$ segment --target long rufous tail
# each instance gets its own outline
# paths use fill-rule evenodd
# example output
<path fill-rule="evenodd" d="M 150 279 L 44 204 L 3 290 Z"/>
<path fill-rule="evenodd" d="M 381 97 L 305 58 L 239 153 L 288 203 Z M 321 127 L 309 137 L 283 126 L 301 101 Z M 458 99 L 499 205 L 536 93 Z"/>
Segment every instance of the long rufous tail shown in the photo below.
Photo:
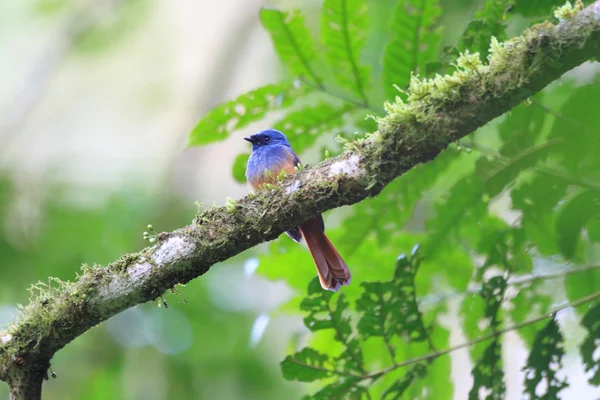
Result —
<path fill-rule="evenodd" d="M 327 237 L 316 220 L 312 219 L 300 225 L 300 230 L 307 244 L 308 248 L 317 267 L 317 272 L 322 288 L 336 292 L 342 286 L 346 286 L 350 284 L 351 280 L 351 274 L 347 266 L 337 251 Z"/>

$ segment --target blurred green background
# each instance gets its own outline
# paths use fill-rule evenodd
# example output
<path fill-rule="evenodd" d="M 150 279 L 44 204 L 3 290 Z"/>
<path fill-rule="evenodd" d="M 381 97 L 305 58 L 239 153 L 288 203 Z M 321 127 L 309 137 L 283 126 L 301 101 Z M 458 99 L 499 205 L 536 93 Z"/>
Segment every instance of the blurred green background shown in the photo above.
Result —
<path fill-rule="evenodd" d="M 237 198 L 247 193 L 246 186 L 235 181 L 231 172 L 235 156 L 249 149 L 241 137 L 269 125 L 270 118 L 253 125 L 218 143 L 185 150 L 186 136 L 205 112 L 221 102 L 269 82 L 276 82 L 282 71 L 267 33 L 261 27 L 258 15 L 261 5 L 289 9 L 298 6 L 318 17 L 320 1 L 202 0 L 5 0 L 0 3 L 0 159 L 0 325 L 14 317 L 17 303 L 27 304 L 29 286 L 39 281 L 50 284 L 49 276 L 73 280 L 81 264 L 105 264 L 146 245 L 141 236 L 150 222 L 157 231 L 167 231 L 190 223 L 198 207 L 194 202 L 224 204 L 226 197 Z M 168 309 L 149 303 L 124 312 L 77 339 L 56 355 L 51 364 L 58 377 L 44 384 L 44 399 L 277 399 L 300 398 L 306 386 L 282 379 L 279 363 L 283 356 L 310 337 L 299 315 L 286 315 L 278 309 L 302 289 L 314 272 L 307 253 L 299 247 L 299 279 L 290 286 L 278 277 L 276 256 L 264 268 L 271 281 L 254 274 L 259 256 L 268 248 L 265 244 L 212 268 L 209 273 L 179 289 L 188 302 L 175 295 L 167 296 Z M 441 19 L 446 44 L 455 42 L 481 2 L 473 0 L 444 0 Z M 386 25 L 394 0 L 370 1 L 371 35 L 364 57 L 379 53 L 387 40 Z M 345 249 L 340 228 L 331 235 L 349 257 L 365 260 L 379 248 L 369 241 L 359 249 Z M 398 252 L 382 249 L 378 257 L 393 257 L 423 238 L 406 235 Z M 452 358 L 453 371 L 464 370 L 469 363 L 466 351 Z M 515 16 L 508 29 L 510 35 L 520 32 L 530 21 Z M 310 165 L 322 157 L 316 148 L 302 156 Z M 471 168 L 473 159 L 453 167 L 457 174 Z M 343 212 L 332 212 L 327 222 L 335 226 Z M 471 386 L 463 385 L 455 381 L 457 398 Z M 442 181 L 433 193 L 446 192 L 450 183 Z M 7 386 L 0 383 L 0 399 L 8 398 Z M 561 105 L 559 89 L 548 103 Z M 448 325 L 455 326 L 456 309 L 450 311 Z M 380 277 L 376 271 L 365 269 L 365 278 Z M 279 238 L 282 250 L 290 245 L 287 238 Z M 507 381 L 521 378 L 508 372 Z M 580 393 L 576 383 L 570 395 Z M 516 333 L 505 340 L 516 342 Z"/>

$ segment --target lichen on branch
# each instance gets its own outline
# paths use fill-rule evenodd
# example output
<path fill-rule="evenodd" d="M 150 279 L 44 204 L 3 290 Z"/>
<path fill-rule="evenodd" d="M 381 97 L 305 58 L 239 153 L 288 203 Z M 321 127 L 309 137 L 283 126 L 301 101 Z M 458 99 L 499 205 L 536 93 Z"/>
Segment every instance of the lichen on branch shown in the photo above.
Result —
<path fill-rule="evenodd" d="M 516 106 L 577 65 L 600 55 L 600 1 L 573 13 L 556 25 L 545 23 L 533 27 L 520 36 L 503 43 L 492 40 L 488 62 L 483 64 L 477 55 L 465 53 L 456 61 L 456 71 L 451 75 L 419 80 L 414 76 L 405 99 L 386 104 L 387 116 L 378 119 L 378 130 L 360 141 L 346 142 L 344 154 L 282 178 L 277 187 L 269 187 L 222 207 L 214 207 L 198 214 L 190 225 L 172 232 L 158 234 L 154 245 L 134 254 L 128 254 L 107 266 L 85 267 L 76 282 L 52 281 L 35 295 L 13 323 L 0 333 L 0 380 L 8 381 L 11 388 L 39 384 L 54 353 L 97 324 L 126 309 L 157 298 L 167 290 L 204 274 L 212 266 L 264 241 L 273 240 L 286 230 L 317 214 L 377 195 L 389 182 L 419 164 L 430 161 L 451 143 L 465 136 Z"/>

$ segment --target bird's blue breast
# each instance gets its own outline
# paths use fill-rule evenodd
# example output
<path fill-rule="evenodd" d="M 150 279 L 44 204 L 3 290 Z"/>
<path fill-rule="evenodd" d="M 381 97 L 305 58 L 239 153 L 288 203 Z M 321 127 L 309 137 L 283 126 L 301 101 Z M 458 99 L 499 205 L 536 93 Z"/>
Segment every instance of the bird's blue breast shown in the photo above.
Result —
<path fill-rule="evenodd" d="M 272 180 L 265 174 L 265 170 L 271 171 L 276 178 L 282 169 L 289 173 L 293 173 L 294 169 L 298 162 L 297 158 L 293 152 L 289 147 L 281 145 L 271 145 L 257 148 L 253 150 L 247 164 L 246 177 L 252 188 L 256 190 L 266 183 Z"/>

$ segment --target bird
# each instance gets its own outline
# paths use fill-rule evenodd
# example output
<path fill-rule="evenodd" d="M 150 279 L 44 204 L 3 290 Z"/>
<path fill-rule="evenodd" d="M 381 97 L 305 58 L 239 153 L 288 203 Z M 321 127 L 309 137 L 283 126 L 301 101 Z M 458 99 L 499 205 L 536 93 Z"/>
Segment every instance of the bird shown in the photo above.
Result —
<path fill-rule="evenodd" d="M 294 174 L 299 166 L 303 166 L 283 133 L 274 129 L 266 129 L 243 139 L 252 144 L 252 151 L 247 163 L 246 174 L 246 179 L 253 191 L 259 190 L 266 184 L 277 184 L 277 178 L 283 169 L 287 174 Z M 349 285 L 352 279 L 351 274 L 346 264 L 325 233 L 324 221 L 321 215 L 316 216 L 285 232 L 293 241 L 300 243 L 304 239 L 316 266 L 318 278 L 323 289 L 336 292 L 343 286 Z"/>

